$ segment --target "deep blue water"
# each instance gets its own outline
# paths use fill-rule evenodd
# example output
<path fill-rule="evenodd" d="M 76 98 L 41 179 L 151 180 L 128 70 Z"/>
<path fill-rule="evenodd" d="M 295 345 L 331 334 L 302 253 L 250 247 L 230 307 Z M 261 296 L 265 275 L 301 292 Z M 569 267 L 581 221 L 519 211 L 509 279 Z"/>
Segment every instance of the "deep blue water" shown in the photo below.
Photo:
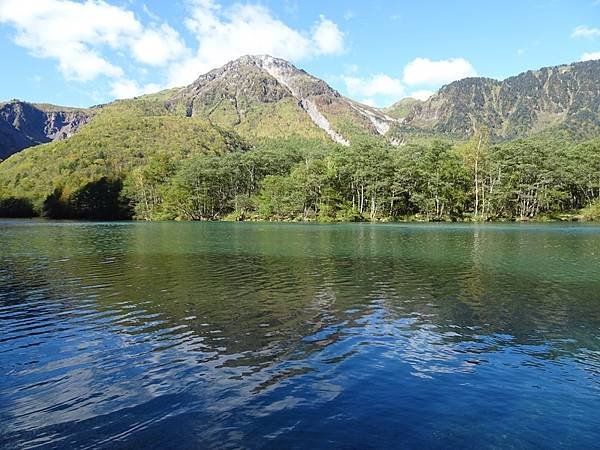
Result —
<path fill-rule="evenodd" d="M 30 221 L 1 221 L 0 234 L 0 447 L 8 449 L 33 448 L 478 448 L 600 448 L 600 227 L 592 225 L 318 225 L 231 223 L 81 223 Z"/>

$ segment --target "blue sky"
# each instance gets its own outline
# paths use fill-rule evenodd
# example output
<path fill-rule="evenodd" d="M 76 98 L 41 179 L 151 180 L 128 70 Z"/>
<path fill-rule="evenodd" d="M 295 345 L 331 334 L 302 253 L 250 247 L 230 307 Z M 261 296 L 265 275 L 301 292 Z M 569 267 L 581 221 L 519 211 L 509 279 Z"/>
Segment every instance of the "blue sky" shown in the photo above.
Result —
<path fill-rule="evenodd" d="M 600 59 L 600 0 L 551 0 L 457 1 L 263 0 L 236 1 L 218 0 L 85 0 L 0 0 L 0 48 L 3 64 L 0 87 L 0 99 L 18 98 L 29 101 L 79 106 L 87 106 L 189 83 L 202 73 L 244 54 L 270 54 L 290 60 L 300 67 L 325 80 L 345 95 L 378 106 L 386 106 L 401 98 L 411 96 L 423 98 L 444 84 L 463 77 L 477 75 L 502 79 L 529 69 L 590 59 Z"/>

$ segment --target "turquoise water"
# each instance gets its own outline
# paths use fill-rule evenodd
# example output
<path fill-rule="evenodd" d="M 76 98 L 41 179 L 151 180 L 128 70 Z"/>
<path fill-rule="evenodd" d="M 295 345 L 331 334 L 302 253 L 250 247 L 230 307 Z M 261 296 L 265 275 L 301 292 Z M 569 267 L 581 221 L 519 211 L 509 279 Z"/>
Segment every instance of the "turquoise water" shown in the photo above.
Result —
<path fill-rule="evenodd" d="M 0 221 L 0 448 L 594 448 L 600 441 L 600 227 L 591 225 L 321 225 L 238 223 L 79 223 L 32 221 Z"/>

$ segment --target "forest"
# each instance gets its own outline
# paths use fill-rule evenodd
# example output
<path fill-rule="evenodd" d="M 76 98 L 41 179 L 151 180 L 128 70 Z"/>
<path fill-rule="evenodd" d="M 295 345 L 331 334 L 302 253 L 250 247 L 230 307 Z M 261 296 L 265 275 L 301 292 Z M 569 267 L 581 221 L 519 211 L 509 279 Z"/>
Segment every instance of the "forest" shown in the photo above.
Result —
<path fill-rule="evenodd" d="M 11 217 L 39 215 L 55 219 L 216 220 L 347 221 L 384 221 L 415 220 L 428 221 L 467 220 L 471 221 L 566 219 L 597 220 L 600 216 L 600 139 L 572 145 L 561 139 L 530 138 L 497 144 L 488 142 L 485 132 L 479 132 L 466 142 L 454 143 L 433 140 L 399 146 L 386 145 L 380 141 L 366 139 L 347 148 L 327 145 L 282 144 L 272 140 L 253 149 L 219 154 L 199 154 L 180 159 L 172 158 L 168 152 L 158 152 L 141 165 L 125 173 L 106 175 L 90 180 L 74 191 L 65 192 L 59 185 L 38 207 L 27 200 L 13 196 L 0 199 L 0 215 Z"/>

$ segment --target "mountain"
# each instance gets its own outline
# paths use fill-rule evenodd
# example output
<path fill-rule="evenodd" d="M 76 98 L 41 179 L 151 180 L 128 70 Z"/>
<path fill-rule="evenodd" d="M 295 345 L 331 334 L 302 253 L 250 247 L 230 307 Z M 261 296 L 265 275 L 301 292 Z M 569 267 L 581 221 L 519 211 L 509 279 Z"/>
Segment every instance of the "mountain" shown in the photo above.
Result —
<path fill-rule="evenodd" d="M 89 109 L 66 108 L 49 105 L 37 105 L 16 101 L 1 105 L 0 119 L 0 159 L 28 147 L 69 137 L 90 121 L 99 110 L 117 110 L 130 107 L 136 115 L 153 116 L 169 116 L 202 118 L 219 127 L 233 131 L 250 141 L 294 136 L 307 139 L 319 139 L 347 146 L 359 135 L 384 136 L 397 121 L 385 112 L 344 97 L 326 83 L 284 60 L 264 55 L 241 57 L 201 76 L 190 85 L 124 101 L 119 101 Z"/>
<path fill-rule="evenodd" d="M 446 85 L 426 101 L 403 99 L 388 108 L 377 109 L 346 98 L 326 83 L 284 60 L 264 55 L 241 57 L 203 75 L 190 85 L 124 101 L 118 101 L 89 110 L 28 103 L 16 101 L 0 104 L 0 160 L 31 146 L 63 139 L 75 133 L 101 110 L 135 110 L 135 116 L 169 116 L 204 119 L 217 127 L 233 131 L 250 143 L 266 139 L 295 138 L 327 141 L 346 146 L 362 136 L 383 136 L 386 141 L 398 145 L 418 137 L 464 139 L 478 129 L 486 128 L 497 141 L 562 130 L 577 138 L 592 137 L 600 133 L 600 61 L 589 61 L 529 71 L 502 81 L 482 77 L 467 78 Z"/>
<path fill-rule="evenodd" d="M 466 78 L 446 85 L 426 101 L 414 103 L 395 132 L 400 134 L 413 132 L 417 130 L 462 138 L 469 136 L 477 129 L 485 127 L 498 139 L 503 140 L 526 136 L 549 130 L 566 130 L 579 137 L 596 137 L 600 131 L 600 60 L 595 60 L 533 70 L 499 81 L 488 78 Z"/>
<path fill-rule="evenodd" d="M 316 147 L 323 145 L 349 145 L 356 137 L 383 135 L 395 121 L 380 111 L 345 98 L 325 83 L 283 60 L 265 56 L 245 56 L 201 76 L 191 85 L 98 106 L 91 110 L 65 110 L 64 126 L 56 130 L 80 130 L 68 139 L 48 142 L 62 136 L 50 126 L 60 118 L 57 108 L 14 102 L 10 105 L 25 105 L 28 114 L 20 114 L 20 120 L 13 120 L 30 140 L 22 144 L 48 143 L 25 150 L 7 159 L 0 167 L 0 190 L 15 196 L 25 191 L 38 202 L 47 196 L 56 185 L 68 191 L 75 189 L 87 180 L 113 176 L 122 177 L 165 153 L 175 162 L 199 154 L 221 154 L 232 151 L 243 151 L 254 145 L 275 140 L 279 146 Z M 68 128 L 66 118 L 73 118 L 72 128 Z M 90 121 L 84 128 L 79 125 Z"/>
<path fill-rule="evenodd" d="M 45 104 L 33 104 L 16 100 L 5 103 L 0 103 L 0 160 L 4 159 L 13 154 L 25 148 L 44 143 L 68 138 L 91 120 L 94 111 L 87 109 L 78 109 Z"/>
<path fill-rule="evenodd" d="M 385 135 L 395 120 L 379 110 L 359 103 L 342 96 L 323 81 L 297 68 L 285 60 L 264 55 L 260 56 L 244 56 L 201 76 L 166 102 L 167 109 L 174 114 L 183 114 L 189 117 L 204 117 L 223 127 L 233 129 L 241 135 L 250 138 L 258 137 L 263 138 L 284 137 L 292 135 L 314 138 L 327 136 L 336 143 L 348 146 L 356 134 Z"/>

